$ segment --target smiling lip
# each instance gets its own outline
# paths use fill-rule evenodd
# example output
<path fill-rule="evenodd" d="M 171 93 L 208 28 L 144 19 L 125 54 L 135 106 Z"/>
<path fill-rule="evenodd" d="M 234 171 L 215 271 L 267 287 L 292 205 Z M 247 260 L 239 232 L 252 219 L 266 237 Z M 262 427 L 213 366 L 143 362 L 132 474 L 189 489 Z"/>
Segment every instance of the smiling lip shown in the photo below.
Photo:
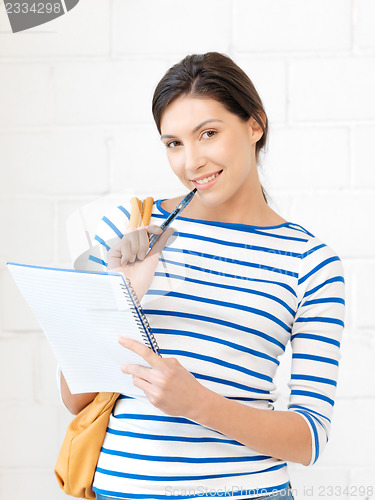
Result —
<path fill-rule="evenodd" d="M 193 181 L 192 181 L 195 187 L 200 191 L 204 191 L 210 189 L 219 179 L 221 175 L 222 171 L 222 170 L 217 172 L 218 176 L 217 174 L 213 179 L 209 181 L 204 183 L 200 183 Z M 208 175 L 207 175 L 203 178 L 203 179 L 210 176 Z M 215 174 L 211 174 L 209 175 L 214 175 Z"/>
<path fill-rule="evenodd" d="M 199 180 L 201 180 L 216 174 L 222 171 L 220 170 L 218 171 L 206 174 L 196 178 L 192 179 L 192 182 Z"/>

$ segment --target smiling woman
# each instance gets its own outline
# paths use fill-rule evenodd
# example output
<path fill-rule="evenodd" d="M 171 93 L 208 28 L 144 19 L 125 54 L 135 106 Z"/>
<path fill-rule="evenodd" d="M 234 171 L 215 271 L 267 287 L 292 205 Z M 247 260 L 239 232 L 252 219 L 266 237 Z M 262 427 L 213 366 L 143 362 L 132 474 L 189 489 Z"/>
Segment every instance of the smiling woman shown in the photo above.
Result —
<path fill-rule="evenodd" d="M 197 182 L 186 183 L 178 172 L 185 168 L 185 180 L 193 181 L 207 178 L 221 170 L 214 168 L 222 155 L 221 163 L 232 163 L 234 159 L 236 166 L 240 161 L 243 168 L 252 169 L 247 184 L 242 186 L 242 195 L 253 201 L 251 213 L 254 222 L 260 225 L 272 224 L 281 218 L 268 207 L 266 191 L 260 183 L 256 166 L 259 160 L 259 154 L 267 142 L 268 128 L 268 119 L 261 99 L 249 77 L 229 57 L 213 52 L 187 57 L 170 69 L 156 87 L 152 105 L 154 119 L 162 140 L 166 146 L 171 167 L 189 189 L 196 187 L 201 191 L 207 191 L 216 181 L 207 185 Z M 237 198 L 235 212 L 232 199 L 226 206 L 222 205 L 222 218 L 231 210 L 231 219 L 243 218 L 243 203 L 241 198 Z M 198 211 L 200 197 L 196 196 L 188 211 L 205 216 L 202 205 Z M 233 168 L 221 175 L 221 184 L 228 182 L 233 176 Z M 217 207 L 210 209 L 205 206 L 207 217 L 218 216 Z M 209 148 L 210 154 L 215 154 L 214 158 L 207 157 L 201 148 Z M 205 200 L 208 204 L 210 199 L 206 195 Z"/>
<path fill-rule="evenodd" d="M 160 348 L 161 357 L 134 341 L 121 339 L 123 347 L 137 352 L 150 366 L 129 365 L 122 367 L 124 372 L 132 375 L 134 384 L 144 392 L 144 398 L 133 398 L 123 393 L 117 401 L 111 416 L 96 470 L 93 488 L 99 500 L 110 498 L 162 500 L 172 496 L 179 500 L 188 500 L 206 496 L 234 496 L 240 500 L 250 498 L 293 498 L 289 484 L 288 460 L 310 466 L 317 461 L 329 438 L 336 387 L 345 309 L 343 266 L 336 253 L 302 226 L 285 220 L 270 208 L 258 177 L 257 165 L 259 153 L 266 143 L 268 124 L 261 100 L 249 78 L 228 56 L 214 52 L 187 56 L 166 73 L 155 89 L 152 111 L 172 169 L 186 189 L 198 189 L 186 210 L 173 221 L 177 236 L 172 242 L 164 236 L 162 254 L 151 263 L 149 255 L 140 259 L 142 246 L 147 247 L 147 238 L 169 215 L 182 198 L 154 201 L 149 229 L 128 231 L 129 209 L 125 204 L 114 208 L 99 224 L 96 239 L 102 246 L 102 259 L 98 260 L 106 271 L 121 266 L 125 274 L 131 271 L 148 285 L 136 290 Z M 290 341 L 293 355 L 289 385 L 291 389 L 287 411 L 276 411 L 275 377 L 281 357 Z M 71 395 L 65 386 L 63 396 L 66 404 L 77 410 L 89 403 L 80 395 Z M 128 253 L 125 265 L 121 263 L 124 247 Z"/>
<path fill-rule="evenodd" d="M 188 189 L 198 188 L 198 194 L 187 209 L 185 215 L 191 214 L 204 219 L 262 225 L 271 225 L 286 221 L 276 214 L 268 205 L 260 184 L 257 169 L 258 145 L 264 134 L 263 127 L 251 116 L 246 120 L 228 110 L 224 104 L 207 96 L 207 91 L 204 98 L 190 94 L 180 96 L 170 103 L 162 114 L 160 128 L 163 132 L 161 138 L 166 147 L 169 162 L 174 172 Z M 169 207 L 165 203 L 164 208 L 170 208 L 177 200 L 170 200 Z"/>

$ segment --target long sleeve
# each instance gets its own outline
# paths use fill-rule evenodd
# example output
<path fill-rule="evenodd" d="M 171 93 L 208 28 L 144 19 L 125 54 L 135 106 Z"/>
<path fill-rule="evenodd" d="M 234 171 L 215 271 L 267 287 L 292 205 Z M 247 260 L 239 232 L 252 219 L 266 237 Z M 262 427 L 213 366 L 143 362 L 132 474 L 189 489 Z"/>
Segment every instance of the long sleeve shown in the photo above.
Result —
<path fill-rule="evenodd" d="M 126 230 L 128 222 L 130 218 L 130 203 L 126 199 L 124 203 L 117 206 L 108 211 L 99 222 L 96 230 L 95 239 L 96 246 L 92 248 L 88 258 L 92 266 L 96 265 L 98 271 L 107 271 L 107 253 L 109 249 L 120 242 Z"/>
<path fill-rule="evenodd" d="M 328 442 L 335 399 L 340 356 L 340 345 L 344 326 L 345 304 L 345 282 L 342 262 L 332 249 L 315 237 L 308 240 L 307 247 L 301 257 L 297 294 L 298 306 L 291 334 L 292 360 L 291 378 L 288 385 L 291 390 L 288 409 L 297 412 L 307 421 L 312 437 L 312 457 L 309 466 L 315 463 Z"/>

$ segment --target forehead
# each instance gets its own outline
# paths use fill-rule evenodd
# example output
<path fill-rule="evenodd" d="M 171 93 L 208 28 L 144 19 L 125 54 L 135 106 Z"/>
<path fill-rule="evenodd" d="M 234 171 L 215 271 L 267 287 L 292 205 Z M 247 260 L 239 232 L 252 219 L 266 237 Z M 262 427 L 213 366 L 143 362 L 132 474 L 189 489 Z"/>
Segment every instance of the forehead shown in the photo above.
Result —
<path fill-rule="evenodd" d="M 211 98 L 181 96 L 171 103 L 164 112 L 160 124 L 162 133 L 176 133 L 177 129 L 182 130 L 187 126 L 189 130 L 193 127 L 208 119 L 214 119 L 227 120 L 235 116 L 226 109 L 223 104 Z"/>

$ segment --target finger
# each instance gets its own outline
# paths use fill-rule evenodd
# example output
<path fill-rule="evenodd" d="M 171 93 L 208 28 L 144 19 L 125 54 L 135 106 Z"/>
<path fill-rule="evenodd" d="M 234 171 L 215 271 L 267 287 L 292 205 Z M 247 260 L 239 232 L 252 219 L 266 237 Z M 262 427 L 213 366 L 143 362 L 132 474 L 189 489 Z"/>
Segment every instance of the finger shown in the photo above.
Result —
<path fill-rule="evenodd" d="M 123 239 L 122 237 L 120 248 L 121 248 L 121 265 L 124 266 L 131 259 L 132 255 L 131 246 L 131 242 L 128 235 L 124 235 Z"/>
<path fill-rule="evenodd" d="M 136 228 L 135 231 L 132 232 L 128 234 L 128 238 L 130 249 L 130 253 L 129 262 L 134 263 L 137 257 L 137 255 L 139 248 L 139 236 L 140 228 Z"/>
<path fill-rule="evenodd" d="M 154 225 L 150 225 L 145 229 L 147 229 L 149 233 L 157 234 L 161 234 L 162 232 L 162 230 L 160 226 Z"/>
<path fill-rule="evenodd" d="M 155 353 L 152 349 L 141 343 L 135 340 L 124 337 L 120 337 L 119 340 L 120 345 L 129 349 L 137 354 L 145 360 L 151 367 L 155 368 L 159 366 L 161 359 L 158 354 Z"/>
<path fill-rule="evenodd" d="M 139 232 L 139 251 L 137 255 L 137 256 L 139 260 L 143 260 L 146 256 L 149 248 L 149 239 L 151 234 L 160 234 L 163 232 L 162 228 L 153 224 L 150 224 L 150 225 L 142 229 L 144 229 L 145 230 Z"/>
<path fill-rule="evenodd" d="M 111 269 L 116 268 L 121 266 L 121 261 L 122 253 L 120 247 L 118 248 L 114 248 L 110 249 L 107 254 L 108 265 L 108 269 Z"/>
<path fill-rule="evenodd" d="M 146 255 L 147 251 L 149 247 L 148 240 L 148 231 L 146 227 L 140 227 L 136 228 L 130 228 L 126 236 L 126 246 L 124 246 L 124 252 L 126 249 L 126 260 L 131 263 L 135 262 L 137 258 L 143 260 Z M 159 231 L 151 227 L 151 231 L 161 232 L 161 229 L 156 226 L 154 227 L 159 229 Z"/>
<path fill-rule="evenodd" d="M 138 260 L 142 260 L 145 258 L 149 245 L 148 232 L 146 227 L 140 229 L 138 233 L 139 243 L 139 247 L 137 255 Z"/>
<path fill-rule="evenodd" d="M 125 264 L 129 259 L 131 255 L 129 239 L 125 234 L 119 243 L 115 245 L 109 250 L 107 254 L 108 260 L 108 265 L 109 269 L 116 268 L 121 266 Z M 127 228 L 127 234 L 135 230 L 135 228 Z"/>
<path fill-rule="evenodd" d="M 127 260 L 127 255 L 129 255 L 129 249 L 126 248 L 127 242 L 127 238 L 123 237 L 120 242 L 115 245 L 107 252 L 108 264 L 109 269 L 118 268 L 116 267 L 121 267 L 122 263 Z"/>
<path fill-rule="evenodd" d="M 121 241 L 122 245 L 121 247 L 122 251 L 122 257 L 121 264 L 124 265 L 129 262 L 130 263 L 134 263 L 137 257 L 137 254 L 139 250 L 139 232 L 140 228 L 129 227 Z"/>
<path fill-rule="evenodd" d="M 142 379 L 135 376 L 133 376 L 133 385 L 143 391 L 148 399 L 150 398 L 150 394 L 152 390 L 152 384 Z"/>
<path fill-rule="evenodd" d="M 129 237 L 127 241 L 128 246 L 126 248 L 127 253 L 126 258 L 130 263 L 134 263 L 136 259 L 143 260 L 145 257 L 149 248 L 149 234 L 160 234 L 164 231 L 158 226 L 154 225 L 151 225 L 147 227 L 140 227 L 130 232 Z"/>
<path fill-rule="evenodd" d="M 121 370 L 123 373 L 132 375 L 144 380 L 150 382 L 150 373 L 151 369 L 150 368 L 135 364 L 127 364 L 122 367 Z"/>
<path fill-rule="evenodd" d="M 168 239 L 172 235 L 175 230 L 174 228 L 170 227 L 169 226 L 161 235 L 155 243 L 149 253 L 149 255 L 160 254 L 166 244 Z"/>

